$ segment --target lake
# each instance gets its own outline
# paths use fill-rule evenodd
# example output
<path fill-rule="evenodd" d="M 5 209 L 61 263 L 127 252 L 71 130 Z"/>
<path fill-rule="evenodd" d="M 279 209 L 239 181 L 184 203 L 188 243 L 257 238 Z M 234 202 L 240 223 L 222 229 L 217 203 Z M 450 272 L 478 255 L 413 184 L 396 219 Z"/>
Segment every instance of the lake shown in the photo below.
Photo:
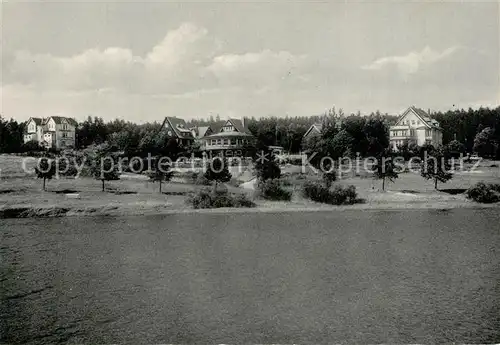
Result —
<path fill-rule="evenodd" d="M 58 343 L 122 343 L 145 344 L 174 343 L 281 343 L 304 342 L 436 343 L 440 342 L 483 343 L 500 343 L 500 216 L 498 210 L 447 210 L 354 211 L 291 213 L 188 214 L 121 218 L 69 218 L 0 220 L 0 283 L 0 343 L 21 344 Z"/>

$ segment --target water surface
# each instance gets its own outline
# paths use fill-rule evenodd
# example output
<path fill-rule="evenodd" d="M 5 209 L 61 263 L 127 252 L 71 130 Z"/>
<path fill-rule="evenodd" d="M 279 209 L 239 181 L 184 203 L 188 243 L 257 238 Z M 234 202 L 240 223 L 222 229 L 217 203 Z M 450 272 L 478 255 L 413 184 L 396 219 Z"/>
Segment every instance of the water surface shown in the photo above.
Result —
<path fill-rule="evenodd" d="M 267 213 L 232 214 L 184 214 L 148 217 L 113 218 L 77 218 L 0 220 L 1 284 L 0 343 L 130 343 L 139 344 L 211 342 L 284 343 L 296 342 L 431 343 L 442 342 L 491 343 L 500 341 L 500 216 L 496 210 L 455 210 L 449 211 L 407 210 L 401 211 L 362 211 L 273 214 Z"/>

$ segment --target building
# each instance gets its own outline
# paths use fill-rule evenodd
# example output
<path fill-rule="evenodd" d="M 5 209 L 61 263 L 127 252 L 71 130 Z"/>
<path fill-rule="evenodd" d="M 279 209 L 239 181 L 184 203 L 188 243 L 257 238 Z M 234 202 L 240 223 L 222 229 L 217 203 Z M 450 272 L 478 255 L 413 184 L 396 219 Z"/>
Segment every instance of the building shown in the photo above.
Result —
<path fill-rule="evenodd" d="M 321 136 L 323 125 L 322 123 L 313 123 L 306 132 L 303 137 L 303 141 L 306 142 L 317 139 Z"/>
<path fill-rule="evenodd" d="M 185 120 L 174 117 L 166 117 L 163 122 L 160 130 L 158 134 L 164 134 L 169 140 L 174 138 L 180 147 L 191 147 L 195 140 L 192 130 L 187 127 Z"/>
<path fill-rule="evenodd" d="M 74 148 L 76 137 L 75 133 L 78 125 L 74 119 L 66 117 L 54 116 L 46 118 L 37 118 L 31 117 L 26 124 L 26 130 L 24 136 L 24 143 L 35 141 L 45 148 L 59 149 Z"/>
<path fill-rule="evenodd" d="M 302 141 L 303 147 L 305 148 L 307 147 L 309 142 L 317 140 L 321 137 L 323 129 L 323 123 L 319 122 L 317 123 L 313 123 L 306 132 L 303 136 Z M 335 121 L 334 126 L 338 132 L 341 128 L 343 123 L 343 117 L 337 117 Z"/>
<path fill-rule="evenodd" d="M 408 144 L 414 143 L 419 146 L 422 146 L 426 144 L 436 147 L 442 144 L 442 130 L 438 122 L 430 117 L 430 114 L 421 109 L 411 106 L 400 115 L 396 123 L 389 128 L 390 145 L 395 151 L 408 140 Z"/>
<path fill-rule="evenodd" d="M 228 119 L 223 125 L 222 127 L 213 133 L 202 138 L 202 150 L 206 152 L 209 156 L 213 156 L 222 155 L 226 157 L 234 157 L 232 156 L 243 157 L 248 155 L 249 148 L 255 147 L 255 139 L 246 126 L 245 126 L 244 121 L 237 119 Z"/>

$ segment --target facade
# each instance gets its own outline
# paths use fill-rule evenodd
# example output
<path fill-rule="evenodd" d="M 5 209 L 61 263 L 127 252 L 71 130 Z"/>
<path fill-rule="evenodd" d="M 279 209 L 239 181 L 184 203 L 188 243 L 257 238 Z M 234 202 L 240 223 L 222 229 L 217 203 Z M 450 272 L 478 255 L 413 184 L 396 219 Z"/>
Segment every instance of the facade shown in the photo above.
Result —
<path fill-rule="evenodd" d="M 174 117 L 166 117 L 161 127 L 159 134 L 164 134 L 170 139 L 175 139 L 180 147 L 190 147 L 195 142 L 195 138 L 191 129 L 187 128 L 186 122 L 182 119 Z"/>
<path fill-rule="evenodd" d="M 249 147 L 255 147 L 255 138 L 244 125 L 244 121 L 237 119 L 228 119 L 219 130 L 214 133 L 207 135 L 202 138 L 202 145 L 201 149 L 210 156 L 222 155 L 226 157 L 243 157 L 247 155 Z"/>
<path fill-rule="evenodd" d="M 427 144 L 436 147 L 442 144 L 442 130 L 438 122 L 430 117 L 428 113 L 421 109 L 412 106 L 405 110 L 398 119 L 395 125 L 389 127 L 390 147 L 397 151 L 400 146 L 407 140 L 409 144 L 413 143 L 419 146 L 422 146 Z"/>
<path fill-rule="evenodd" d="M 26 124 L 26 131 L 24 135 L 24 143 L 31 141 L 35 141 L 45 148 L 60 149 L 71 148 L 75 147 L 76 136 L 75 134 L 78 124 L 74 119 L 66 117 L 53 116 L 46 118 L 30 118 Z"/>

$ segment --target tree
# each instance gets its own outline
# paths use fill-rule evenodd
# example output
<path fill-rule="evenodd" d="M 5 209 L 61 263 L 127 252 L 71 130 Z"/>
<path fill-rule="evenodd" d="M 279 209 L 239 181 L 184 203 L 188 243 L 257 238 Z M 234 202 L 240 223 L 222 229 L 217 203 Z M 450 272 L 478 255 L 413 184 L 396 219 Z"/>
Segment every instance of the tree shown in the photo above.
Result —
<path fill-rule="evenodd" d="M 204 175 L 206 179 L 214 183 L 214 190 L 216 192 L 218 183 L 224 183 L 230 181 L 232 175 L 229 171 L 228 167 L 228 163 L 226 159 L 222 157 L 214 157 L 211 162 L 207 167 Z"/>
<path fill-rule="evenodd" d="M 153 170 L 148 172 L 148 175 L 151 181 L 158 181 L 159 183 L 159 189 L 160 195 L 162 192 L 162 181 L 166 181 L 166 182 L 170 181 L 173 175 L 173 173 L 170 169 L 170 165 L 164 164 L 161 161 L 161 157 L 157 156 L 159 157 L 155 157 L 154 162 L 154 166 Z"/>
<path fill-rule="evenodd" d="M 460 156 L 465 154 L 465 145 L 460 142 L 457 140 L 453 140 L 446 145 L 445 148 L 446 155 L 453 158 L 460 158 Z"/>
<path fill-rule="evenodd" d="M 498 143 L 495 137 L 495 130 L 489 127 L 482 129 L 482 131 L 478 133 L 474 139 L 474 144 L 473 149 L 479 156 L 484 157 L 491 157 L 495 156 L 498 148 Z"/>
<path fill-rule="evenodd" d="M 109 150 L 109 146 L 103 145 L 98 147 L 93 157 L 91 170 L 93 175 L 95 179 L 102 181 L 102 191 L 105 192 L 105 181 L 119 180 L 119 167 L 114 156 L 113 156 Z"/>
<path fill-rule="evenodd" d="M 437 191 L 437 185 L 438 181 L 445 183 L 453 177 L 452 173 L 450 173 L 451 169 L 451 166 L 445 153 L 442 148 L 437 148 L 429 153 L 425 154 L 425 159 L 422 165 L 421 170 L 421 176 L 427 179 L 434 179 L 434 187 Z"/>
<path fill-rule="evenodd" d="M 326 150 L 332 159 L 336 159 L 344 157 L 354 152 L 353 147 L 354 139 L 346 130 L 342 130 L 334 136 L 332 140 L 326 141 L 328 146 Z"/>
<path fill-rule="evenodd" d="M 367 140 L 368 141 L 367 154 L 375 157 L 381 154 L 389 145 L 389 138 L 388 127 L 384 120 L 382 116 L 378 115 L 371 115 L 369 119 L 366 122 L 364 129 Z"/>
<path fill-rule="evenodd" d="M 35 172 L 37 176 L 37 178 L 39 178 L 43 179 L 43 191 L 46 191 L 46 182 L 47 178 L 49 180 L 53 178 L 53 177 L 56 173 L 56 165 L 54 160 L 49 160 L 48 158 L 44 157 L 39 160 L 37 165 L 35 168 Z"/>
<path fill-rule="evenodd" d="M 337 172 L 336 172 L 334 164 L 330 162 L 324 165 L 324 169 L 322 178 L 324 183 L 327 188 L 330 188 L 333 182 L 337 181 Z"/>
<path fill-rule="evenodd" d="M 271 151 L 266 147 L 262 146 L 257 149 L 255 154 L 253 158 L 255 163 L 255 169 L 257 174 L 257 178 L 261 181 L 264 181 L 270 179 L 275 179 L 281 177 L 281 170 L 272 151 Z"/>
<path fill-rule="evenodd" d="M 374 176 L 378 179 L 382 179 L 382 190 L 385 191 L 385 180 L 387 179 L 392 182 L 399 177 L 397 173 L 393 158 L 394 154 L 390 149 L 385 149 L 378 157 L 376 163 L 373 167 Z"/>

